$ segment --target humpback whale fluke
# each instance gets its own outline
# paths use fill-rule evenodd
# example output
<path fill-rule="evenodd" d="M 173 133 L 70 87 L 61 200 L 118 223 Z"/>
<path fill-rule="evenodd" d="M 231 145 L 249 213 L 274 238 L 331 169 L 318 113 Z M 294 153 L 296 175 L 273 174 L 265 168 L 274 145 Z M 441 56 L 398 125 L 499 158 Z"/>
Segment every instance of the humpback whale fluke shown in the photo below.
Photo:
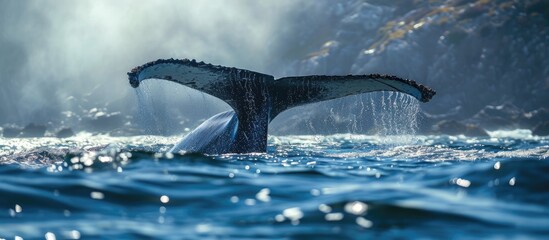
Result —
<path fill-rule="evenodd" d="M 131 70 L 128 74 L 130 85 L 135 88 L 139 86 L 141 81 L 148 79 L 162 79 L 178 83 L 203 92 L 218 98 L 228 103 L 235 110 L 218 114 L 206 121 L 190 133 L 169 151 L 176 152 L 184 151 L 211 154 L 262 152 L 266 152 L 268 124 L 280 113 L 290 108 L 306 104 L 358 94 L 377 91 L 395 91 L 408 94 L 422 102 L 427 102 L 435 95 L 435 91 L 414 81 L 400 78 L 395 76 L 377 74 L 338 76 L 309 76 L 287 77 L 274 80 L 274 76 L 247 70 L 213 65 L 186 59 L 181 60 L 173 59 L 160 59 L 137 67 Z"/>

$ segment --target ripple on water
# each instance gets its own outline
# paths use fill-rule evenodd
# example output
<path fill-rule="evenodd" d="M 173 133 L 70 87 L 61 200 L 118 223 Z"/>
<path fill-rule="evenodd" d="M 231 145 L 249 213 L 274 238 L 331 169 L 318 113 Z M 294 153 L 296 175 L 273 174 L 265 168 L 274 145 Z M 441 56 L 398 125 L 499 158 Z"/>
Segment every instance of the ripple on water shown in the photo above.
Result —
<path fill-rule="evenodd" d="M 304 238 L 433 237 L 538 238 L 549 234 L 549 194 L 546 190 L 549 168 L 547 161 L 549 146 L 547 138 L 514 137 L 493 134 L 491 138 L 475 138 L 444 136 L 419 136 L 411 141 L 389 140 L 374 136 L 344 134 L 329 136 L 299 136 L 269 137 L 269 154 L 184 155 L 164 153 L 176 139 L 150 136 L 133 137 L 81 136 L 65 139 L 44 138 L 38 139 L 0 139 L 1 178 L 0 187 L 0 222 L 0 238 L 39 238 L 50 237 L 73 239 L 128 237 L 178 239 L 184 231 L 189 238 L 287 238 Z"/>

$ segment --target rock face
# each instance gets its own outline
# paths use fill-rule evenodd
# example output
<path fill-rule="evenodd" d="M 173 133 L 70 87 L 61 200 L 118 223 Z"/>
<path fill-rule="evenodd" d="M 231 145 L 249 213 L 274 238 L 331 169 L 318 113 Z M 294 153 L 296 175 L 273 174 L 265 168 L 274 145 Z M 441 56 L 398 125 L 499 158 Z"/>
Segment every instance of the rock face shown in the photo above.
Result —
<path fill-rule="evenodd" d="M 541 123 L 535 127 L 532 133 L 537 136 L 549 136 L 549 121 L 544 121 L 546 122 Z"/>
<path fill-rule="evenodd" d="M 487 130 L 510 129 L 515 129 L 519 128 L 526 129 L 532 129 L 549 118 L 549 111 L 543 108 L 528 112 L 524 112 L 523 110 L 512 104 L 508 103 L 496 106 L 490 105 L 485 107 L 472 117 L 466 120 L 465 122 L 477 125 Z"/>
<path fill-rule="evenodd" d="M 524 114 L 524 118 L 523 122 L 526 127 L 524 128 L 528 128 L 531 129 L 536 126 L 537 126 L 542 123 L 549 121 L 549 110 L 546 108 L 542 108 L 527 112 Z"/>
<path fill-rule="evenodd" d="M 444 120 L 457 122 L 456 128 L 463 132 L 467 126 L 477 126 L 486 130 L 524 128 L 539 132 L 549 119 L 549 50 L 549 1 L 545 0 L 377 0 L 359 0 L 339 1 L 319 0 L 303 11 L 302 18 L 292 19 L 295 23 L 296 34 L 285 34 L 288 38 L 277 45 L 280 52 L 272 57 L 273 67 L 285 70 L 273 70 L 277 76 L 308 75 L 338 75 L 378 73 L 395 75 L 415 80 L 433 88 L 438 92 L 431 102 L 421 105 L 419 124 L 419 133 L 432 133 L 434 125 Z M 361 113 L 369 110 L 370 100 L 366 97 L 357 102 L 357 97 L 345 99 L 290 111 L 285 117 L 274 122 L 270 132 L 277 134 L 327 134 L 339 132 L 373 133 L 376 116 Z M 74 131 L 86 131 L 121 135 L 132 134 L 180 134 L 185 127 L 194 128 L 197 112 L 168 111 L 164 114 L 154 114 L 158 119 L 195 118 L 180 124 L 178 119 L 167 129 L 145 130 L 132 126 L 127 126 L 128 118 L 119 112 L 121 108 L 97 109 L 88 104 L 73 110 L 78 114 L 68 114 L 60 126 L 71 126 Z M 18 137 L 24 128 L 8 126 L 3 129 L 3 137 Z M 22 50 L 5 44 L 1 52 L 13 56 L 22 56 Z M 83 102 L 95 104 L 95 99 L 73 100 L 69 105 L 80 106 Z M 0 112 L 10 111 L 6 100 L 0 103 Z M 13 57 L 9 60 L 21 64 L 25 59 Z M 15 80 L 7 80 L 7 86 L 17 86 Z M 289 32 L 290 25 L 281 29 L 281 33 Z M 447 122 L 439 127 L 450 126 L 455 123 Z M 134 105 L 118 104 L 126 109 Z M 305 14 L 315 11 L 323 14 Z M 6 93 L 10 87 L 0 89 Z M 39 135 L 40 129 L 34 132 Z"/>
<path fill-rule="evenodd" d="M 489 137 L 486 131 L 479 127 L 474 125 L 468 124 L 464 124 L 454 120 L 444 120 L 433 126 L 433 130 L 435 134 L 456 135 L 463 135 L 471 137 Z"/>
<path fill-rule="evenodd" d="M 447 115 L 446 120 L 456 120 L 468 126 L 476 126 L 492 130 L 497 129 L 532 128 L 549 119 L 544 108 L 549 101 L 549 25 L 549 2 L 542 0 L 521 1 L 505 0 L 386 1 L 360 1 L 356 0 L 332 5 L 339 11 L 330 12 L 333 32 L 322 31 L 325 42 L 319 50 L 294 63 L 289 74 L 350 74 L 389 73 L 417 80 L 437 90 L 437 96 L 430 102 L 421 106 L 427 115 L 438 116 Z M 348 115 L 357 108 L 338 108 L 341 115 Z M 448 114 L 456 109 L 460 110 L 456 114 Z M 430 130 L 430 125 L 422 128 Z M 335 105 L 326 105 L 329 109 Z"/>
<path fill-rule="evenodd" d="M 468 121 L 479 125 L 486 129 L 493 130 L 500 128 L 504 128 L 513 129 L 517 128 L 524 115 L 521 109 L 513 105 L 509 104 L 496 106 L 488 105 L 482 109 Z"/>

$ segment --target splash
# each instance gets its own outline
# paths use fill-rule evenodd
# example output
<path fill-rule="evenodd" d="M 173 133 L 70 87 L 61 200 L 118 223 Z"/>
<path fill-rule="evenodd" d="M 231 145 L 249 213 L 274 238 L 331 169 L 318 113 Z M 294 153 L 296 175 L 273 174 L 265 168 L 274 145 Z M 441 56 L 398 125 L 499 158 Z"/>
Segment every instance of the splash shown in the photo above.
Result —
<path fill-rule="evenodd" d="M 419 101 L 409 95 L 391 92 L 378 92 L 351 96 L 343 98 L 296 108 L 285 113 L 286 124 L 290 124 L 289 129 L 296 129 L 294 133 L 290 130 L 284 129 L 282 134 L 274 134 L 277 135 L 293 135 L 298 134 L 323 136 L 335 134 L 345 134 L 352 138 L 358 135 L 369 135 L 382 139 L 389 144 L 406 144 L 415 143 L 417 140 L 415 136 L 418 130 L 418 125 Z M 275 127 L 283 128 L 288 126 L 278 123 L 274 123 Z"/>
<path fill-rule="evenodd" d="M 396 144 L 400 145 L 405 144 L 413 144 L 418 140 L 413 136 L 417 133 L 418 125 L 417 115 L 419 112 L 419 102 L 415 99 L 405 94 L 394 92 L 382 92 L 368 95 L 372 113 L 373 127 L 371 132 L 379 136 L 382 143 L 391 145 Z"/>
<path fill-rule="evenodd" d="M 403 135 L 413 135 L 417 132 L 418 126 L 417 115 L 419 111 L 419 104 L 417 100 L 405 94 L 390 92 L 383 92 L 369 95 L 374 125 L 374 132 L 380 136 Z"/>
<path fill-rule="evenodd" d="M 355 99 L 348 98 L 338 101 L 333 102 L 327 115 L 325 122 L 330 122 L 333 128 L 342 133 L 348 133 L 352 136 L 363 134 L 375 136 L 388 144 L 403 144 L 412 143 L 416 141 L 415 135 L 418 129 L 418 125 L 419 101 L 412 97 L 406 94 L 395 92 L 378 92 L 359 95 L 352 97 Z M 318 133 L 317 129 L 313 129 L 315 120 L 311 119 L 309 126 L 312 132 Z M 344 121 L 346 124 L 339 124 Z"/>
<path fill-rule="evenodd" d="M 201 123 L 206 119 L 220 112 L 230 109 L 228 105 L 220 100 L 193 89 L 169 82 L 155 82 L 143 81 L 139 87 L 134 89 L 137 100 L 135 119 L 136 125 L 141 129 L 144 134 L 151 135 L 180 135 L 187 132 Z"/>
<path fill-rule="evenodd" d="M 154 98 L 151 97 L 151 93 L 150 89 L 148 85 L 144 84 L 144 86 L 139 88 L 135 88 L 135 92 L 137 99 L 137 113 L 136 117 L 137 125 L 142 129 L 144 133 L 150 135 L 159 134 L 163 132 L 163 128 L 158 115 L 155 113 L 162 108 L 155 108 Z"/>
<path fill-rule="evenodd" d="M 137 98 L 137 107 L 136 122 L 144 134 L 151 135 L 168 135 L 181 134 L 185 128 L 182 125 L 190 123 L 188 119 L 177 118 L 176 116 L 182 116 L 180 108 L 187 109 L 187 107 L 181 106 L 188 102 L 194 102 L 190 100 L 182 100 L 186 98 L 191 98 L 192 93 L 187 89 L 178 87 L 171 83 L 153 84 L 146 82 L 134 90 Z M 201 101 L 194 101 L 195 104 Z"/>

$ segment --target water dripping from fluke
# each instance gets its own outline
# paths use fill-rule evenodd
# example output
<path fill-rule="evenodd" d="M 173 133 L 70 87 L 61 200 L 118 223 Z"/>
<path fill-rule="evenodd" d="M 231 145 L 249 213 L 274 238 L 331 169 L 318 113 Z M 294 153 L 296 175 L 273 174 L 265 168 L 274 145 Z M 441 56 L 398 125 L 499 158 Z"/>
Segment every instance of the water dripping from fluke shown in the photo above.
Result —
<path fill-rule="evenodd" d="M 371 133 L 380 137 L 380 143 L 387 144 L 413 144 L 416 140 L 414 136 L 417 132 L 418 128 L 419 101 L 408 95 L 397 92 L 382 92 L 369 95 L 370 111 L 373 126 L 371 128 Z"/>

